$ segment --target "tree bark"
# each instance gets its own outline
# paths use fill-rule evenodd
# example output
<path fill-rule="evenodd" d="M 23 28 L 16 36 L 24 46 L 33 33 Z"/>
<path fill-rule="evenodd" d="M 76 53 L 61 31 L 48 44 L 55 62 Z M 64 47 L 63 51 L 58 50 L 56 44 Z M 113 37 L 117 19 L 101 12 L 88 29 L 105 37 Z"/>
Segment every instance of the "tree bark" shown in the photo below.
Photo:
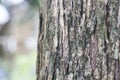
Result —
<path fill-rule="evenodd" d="M 37 68 L 37 80 L 120 80 L 120 70 L 119 72 L 120 66 L 119 61 L 120 53 L 120 0 L 46 0 L 43 4 L 42 11 L 40 11 L 40 23 L 38 41 L 38 47 Z"/>

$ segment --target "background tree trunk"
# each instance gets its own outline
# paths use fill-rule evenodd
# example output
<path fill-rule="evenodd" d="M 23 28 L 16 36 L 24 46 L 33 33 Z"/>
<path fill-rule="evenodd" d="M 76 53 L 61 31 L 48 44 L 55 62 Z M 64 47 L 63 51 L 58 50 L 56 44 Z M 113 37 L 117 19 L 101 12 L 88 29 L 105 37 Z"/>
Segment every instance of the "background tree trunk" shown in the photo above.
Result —
<path fill-rule="evenodd" d="M 120 0 L 48 0 L 42 4 L 44 4 L 45 5 L 41 8 L 43 9 L 40 13 L 40 24 L 38 42 L 38 48 L 37 67 L 37 80 L 120 80 L 120 70 L 119 72 L 120 66 L 119 62 L 120 52 Z"/>

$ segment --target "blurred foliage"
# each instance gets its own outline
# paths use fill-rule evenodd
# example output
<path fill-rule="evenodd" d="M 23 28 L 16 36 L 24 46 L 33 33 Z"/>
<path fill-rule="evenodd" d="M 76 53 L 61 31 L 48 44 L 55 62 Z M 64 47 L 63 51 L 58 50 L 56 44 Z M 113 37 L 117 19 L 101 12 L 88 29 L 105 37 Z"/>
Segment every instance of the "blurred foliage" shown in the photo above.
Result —
<path fill-rule="evenodd" d="M 39 8 L 41 4 L 40 4 L 42 0 L 28 0 L 29 3 L 32 8 Z"/>
<path fill-rule="evenodd" d="M 34 50 L 34 52 L 26 54 L 20 54 L 15 57 L 14 62 L 15 60 L 14 64 L 13 69 L 11 73 L 11 80 L 35 80 L 36 78 L 36 71 L 35 73 L 36 66 L 35 68 L 36 64 L 36 53 Z"/>
<path fill-rule="evenodd" d="M 0 58 L 0 80 L 9 80 L 10 76 L 10 73 L 12 68 L 12 64 L 10 64 L 14 62 L 13 61 L 12 59 L 8 60 L 7 58 Z"/>
<path fill-rule="evenodd" d="M 16 53 L 17 54 L 12 54 L 12 55 L 6 58 L 1 59 L 0 57 L 0 80 L 35 80 L 36 78 L 36 54 L 37 56 L 36 52 L 37 53 L 35 50 L 34 52 L 18 54 Z M 30 7 L 26 8 L 24 6 L 23 7 L 24 3 L 23 3 L 21 8 L 21 6 L 14 6 L 14 9 L 12 5 L 12 8 L 9 7 L 10 10 L 13 15 L 12 17 L 11 17 L 15 24 L 14 24 L 15 26 L 19 24 L 24 24 L 28 22 L 28 23 L 32 23 L 34 19 L 34 16 L 36 12 L 36 9 L 38 9 L 40 5 L 40 1 L 42 0 L 27 0 L 30 5 Z M 29 5 L 27 4 L 25 4 L 25 5 Z M 13 18 L 14 16 L 14 20 Z M 16 8 L 18 9 L 15 9 Z M 28 15 L 25 15 L 26 14 Z"/>

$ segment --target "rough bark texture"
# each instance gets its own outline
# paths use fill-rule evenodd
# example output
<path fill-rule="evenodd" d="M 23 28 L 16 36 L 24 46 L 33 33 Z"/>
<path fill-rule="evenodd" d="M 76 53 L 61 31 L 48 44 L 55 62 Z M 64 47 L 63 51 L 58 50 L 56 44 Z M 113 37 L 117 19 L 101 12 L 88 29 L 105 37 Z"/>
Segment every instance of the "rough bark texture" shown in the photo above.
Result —
<path fill-rule="evenodd" d="M 40 24 L 38 42 L 38 47 L 37 68 L 37 80 L 120 80 L 120 70 L 119 72 L 120 66 L 119 61 L 120 53 L 120 0 L 47 0 L 44 4 L 43 10 L 40 14 Z"/>

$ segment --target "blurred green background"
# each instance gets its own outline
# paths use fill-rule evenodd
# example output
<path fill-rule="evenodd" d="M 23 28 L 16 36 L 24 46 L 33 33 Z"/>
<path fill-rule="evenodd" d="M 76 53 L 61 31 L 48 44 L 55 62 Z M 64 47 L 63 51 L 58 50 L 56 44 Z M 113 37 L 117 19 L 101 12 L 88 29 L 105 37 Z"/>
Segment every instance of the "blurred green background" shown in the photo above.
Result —
<path fill-rule="evenodd" d="M 33 52 L 26 54 L 21 54 L 23 55 L 19 54 L 15 56 L 14 55 L 13 61 L 8 61 L 8 59 L 1 60 L 0 69 L 1 67 L 0 72 L 1 70 L 0 75 L 0 80 L 35 80 L 36 78 L 35 72 L 36 64 L 36 57 L 35 59 L 36 55 L 36 51 L 33 51 Z M 1 72 L 5 71 L 4 72 L 4 73 Z"/>
<path fill-rule="evenodd" d="M 0 0 L 0 80 L 35 80 L 36 78 L 36 65 L 37 47 L 37 39 L 39 23 L 39 14 L 38 9 L 40 2 L 40 0 Z"/>
<path fill-rule="evenodd" d="M 23 55 L 17 55 L 14 60 L 15 60 L 15 65 L 14 63 L 13 69 L 10 76 L 11 76 L 11 80 L 35 80 L 36 79 L 35 76 L 36 78 L 35 74 L 35 70 L 36 66 L 35 67 L 36 63 L 36 58 L 35 60 L 36 54 L 34 53 L 36 53 L 34 50 L 33 52 L 26 55 L 27 54 Z"/>

